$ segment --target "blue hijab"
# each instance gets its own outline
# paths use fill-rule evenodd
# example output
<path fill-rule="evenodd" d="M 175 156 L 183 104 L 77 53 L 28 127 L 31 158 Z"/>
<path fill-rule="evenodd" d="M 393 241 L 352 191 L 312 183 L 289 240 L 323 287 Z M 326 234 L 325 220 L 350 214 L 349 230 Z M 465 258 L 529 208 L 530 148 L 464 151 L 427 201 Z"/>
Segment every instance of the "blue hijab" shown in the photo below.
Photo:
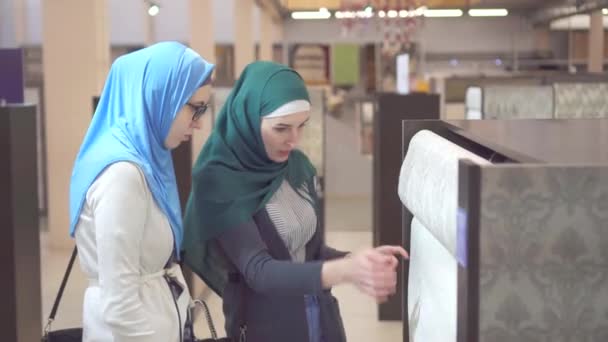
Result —
<path fill-rule="evenodd" d="M 144 174 L 149 188 L 157 204 L 167 217 L 172 228 L 176 250 L 179 251 L 183 237 L 181 210 L 171 152 L 164 144 L 173 121 L 177 114 L 195 92 L 200 87 L 208 80 L 215 66 L 201 58 L 196 52 L 177 42 L 162 42 L 120 57 L 112 65 L 92 121 L 79 151 L 72 173 L 70 189 L 70 234 L 73 238 L 87 191 L 96 178 L 107 166 L 120 161 L 128 161 L 138 165 Z"/>

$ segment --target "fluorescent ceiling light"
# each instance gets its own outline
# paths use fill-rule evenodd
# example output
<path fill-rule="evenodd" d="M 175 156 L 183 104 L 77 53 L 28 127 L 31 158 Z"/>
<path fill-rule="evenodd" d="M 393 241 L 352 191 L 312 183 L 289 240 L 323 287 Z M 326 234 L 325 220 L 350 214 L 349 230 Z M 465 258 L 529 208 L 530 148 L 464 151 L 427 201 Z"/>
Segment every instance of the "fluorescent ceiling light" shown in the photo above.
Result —
<path fill-rule="evenodd" d="M 604 8 L 603 10 L 602 8 L 602 12 L 604 15 L 608 15 L 608 8 Z"/>
<path fill-rule="evenodd" d="M 423 12 L 425 17 L 459 17 L 463 15 L 463 11 L 459 9 L 427 9 L 427 10 Z"/>
<path fill-rule="evenodd" d="M 469 16 L 476 17 L 494 17 L 507 16 L 508 14 L 508 10 L 506 9 L 470 9 L 468 12 Z"/>
<path fill-rule="evenodd" d="M 291 15 L 292 19 L 327 19 L 331 17 L 331 13 L 325 8 L 322 8 L 318 11 L 304 11 L 292 12 Z"/>

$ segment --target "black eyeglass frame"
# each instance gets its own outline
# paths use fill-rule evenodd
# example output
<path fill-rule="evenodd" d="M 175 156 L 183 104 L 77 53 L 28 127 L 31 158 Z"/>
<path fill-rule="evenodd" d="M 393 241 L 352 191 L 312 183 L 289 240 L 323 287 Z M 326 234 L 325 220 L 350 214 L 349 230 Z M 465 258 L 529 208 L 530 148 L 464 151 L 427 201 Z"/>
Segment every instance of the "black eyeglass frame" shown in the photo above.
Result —
<path fill-rule="evenodd" d="M 186 104 L 191 107 L 194 111 L 194 113 L 192 117 L 192 121 L 196 121 L 207 111 L 209 104 L 204 102 L 200 105 L 196 105 L 188 102 Z"/>

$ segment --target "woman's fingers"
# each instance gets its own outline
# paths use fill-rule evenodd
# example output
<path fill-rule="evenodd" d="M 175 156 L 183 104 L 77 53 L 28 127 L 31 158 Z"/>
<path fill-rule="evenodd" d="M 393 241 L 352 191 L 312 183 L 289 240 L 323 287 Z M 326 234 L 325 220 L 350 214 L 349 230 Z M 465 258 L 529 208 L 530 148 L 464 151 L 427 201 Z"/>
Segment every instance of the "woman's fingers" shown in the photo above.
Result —
<path fill-rule="evenodd" d="M 384 245 L 384 246 L 377 247 L 375 250 L 383 254 L 388 255 L 402 256 L 404 258 L 409 258 L 409 254 L 405 250 L 403 247 L 399 246 Z"/>

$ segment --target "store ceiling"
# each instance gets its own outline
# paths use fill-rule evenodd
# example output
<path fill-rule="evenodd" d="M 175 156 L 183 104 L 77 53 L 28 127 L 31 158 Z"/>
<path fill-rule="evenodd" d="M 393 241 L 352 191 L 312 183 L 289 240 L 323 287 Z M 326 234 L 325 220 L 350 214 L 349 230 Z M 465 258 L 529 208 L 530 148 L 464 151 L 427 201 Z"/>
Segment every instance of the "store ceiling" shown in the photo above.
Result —
<path fill-rule="evenodd" d="M 537 9 L 554 6 L 557 6 L 565 2 L 562 0 L 481 0 L 476 7 L 495 8 L 520 9 Z"/>
<path fill-rule="evenodd" d="M 468 7 L 489 8 L 526 9 L 536 9 L 547 6 L 560 2 L 560 0 L 416 0 L 418 6 L 426 5 L 431 8 L 466 8 Z M 377 8 L 398 7 L 402 4 L 410 2 L 407 0 L 278 0 L 283 8 L 289 11 L 302 10 L 315 10 L 324 7 L 330 10 L 339 10 L 353 5 L 361 7 L 368 3 Z"/>
<path fill-rule="evenodd" d="M 365 5 L 370 4 L 377 9 L 399 9 L 406 3 L 415 2 L 415 6 L 426 6 L 430 8 L 505 8 L 512 12 L 517 12 L 530 18 L 535 25 L 545 25 L 553 20 L 578 14 L 584 14 L 604 8 L 608 8 L 608 0 L 254 0 L 273 13 L 273 18 L 285 17 L 292 11 L 316 11 L 323 7 L 331 11 L 354 11 L 362 9 Z"/>

